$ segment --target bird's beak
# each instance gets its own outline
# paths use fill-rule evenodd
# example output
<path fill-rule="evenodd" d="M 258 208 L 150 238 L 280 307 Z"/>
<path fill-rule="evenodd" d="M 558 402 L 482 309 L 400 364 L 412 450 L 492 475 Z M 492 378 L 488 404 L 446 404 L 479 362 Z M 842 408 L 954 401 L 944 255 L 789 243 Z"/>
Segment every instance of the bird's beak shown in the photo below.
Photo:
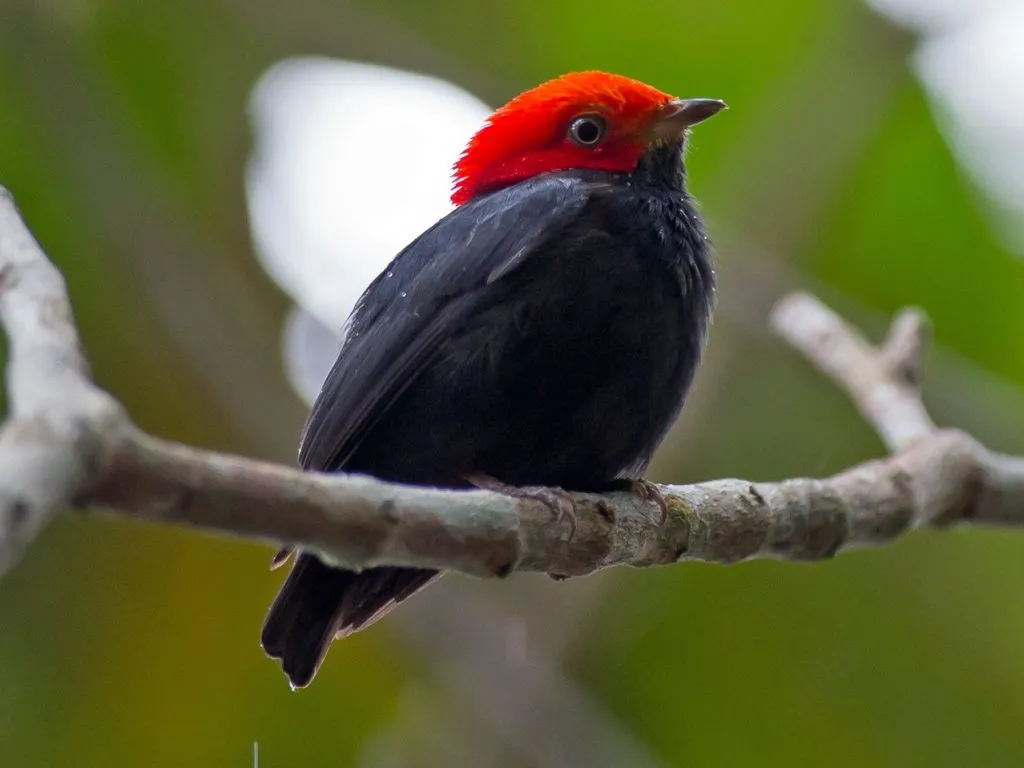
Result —
<path fill-rule="evenodd" d="M 662 140 L 678 138 L 690 127 L 711 117 L 727 107 L 724 101 L 716 99 L 697 98 L 695 99 L 679 99 L 671 101 L 661 107 L 653 126 L 653 138 Z"/>

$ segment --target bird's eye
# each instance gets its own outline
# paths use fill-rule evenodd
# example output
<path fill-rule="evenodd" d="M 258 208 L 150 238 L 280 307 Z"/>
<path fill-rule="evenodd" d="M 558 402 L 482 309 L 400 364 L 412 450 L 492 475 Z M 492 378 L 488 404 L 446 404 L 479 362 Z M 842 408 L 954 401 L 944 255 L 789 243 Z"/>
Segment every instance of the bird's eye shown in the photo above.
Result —
<path fill-rule="evenodd" d="M 606 133 L 607 123 L 600 115 L 589 114 L 575 117 L 569 124 L 568 133 L 570 139 L 578 145 L 585 147 L 592 147 L 600 143 Z"/>

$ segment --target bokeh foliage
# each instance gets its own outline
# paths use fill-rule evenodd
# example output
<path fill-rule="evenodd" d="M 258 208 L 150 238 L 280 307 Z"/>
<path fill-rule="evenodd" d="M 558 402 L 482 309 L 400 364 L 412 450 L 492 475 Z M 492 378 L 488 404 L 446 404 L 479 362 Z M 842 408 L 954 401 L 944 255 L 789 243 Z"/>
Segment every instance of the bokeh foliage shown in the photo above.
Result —
<path fill-rule="evenodd" d="M 600 68 L 627 73 L 684 96 L 722 96 L 733 108 L 696 135 L 689 168 L 720 246 L 723 296 L 707 365 L 682 423 L 656 465 L 657 479 L 680 481 L 722 475 L 764 479 L 829 472 L 882 450 L 842 396 L 763 330 L 765 306 L 785 287 L 808 284 L 876 332 L 885 313 L 912 302 L 932 314 L 940 344 L 928 389 L 935 412 L 1005 449 L 1024 451 L 1023 266 L 992 237 L 979 196 L 956 164 L 906 63 L 914 41 L 855 2 L 722 0 L 718 2 L 384 0 L 372 3 L 337 0 L 0 0 L 0 182 L 12 190 L 38 237 L 65 272 L 96 374 L 146 428 L 168 437 L 288 461 L 304 414 L 280 374 L 278 333 L 285 300 L 253 261 L 241 186 L 249 131 L 245 111 L 248 88 L 265 68 L 282 56 L 315 53 L 379 62 L 445 76 L 493 103 L 565 69 Z M 1024 760 L 1024 601 L 1024 535 L 967 531 L 918 535 L 887 549 L 809 567 L 772 563 L 608 573 L 600 577 L 604 597 L 587 613 L 563 661 L 567 673 L 667 765 L 1020 765 Z M 403 738 L 395 721 L 410 685 L 452 718 L 473 719 L 392 622 L 338 645 L 312 688 L 294 696 L 257 645 L 258 625 L 279 578 L 266 572 L 268 552 L 256 546 L 92 517 L 59 520 L 0 587 L 0 761 L 10 766 L 248 766 L 252 741 L 260 742 L 261 766 L 380 765 L 366 746 L 382 732 Z M 520 585 L 482 584 L 481 593 L 513 605 Z M 504 765 L 530 764 L 515 747 L 500 752 Z M 367 148 L 384 154 L 415 150 L 413 115 L 408 147 Z M 573 585 L 549 585 L 571 598 Z"/>

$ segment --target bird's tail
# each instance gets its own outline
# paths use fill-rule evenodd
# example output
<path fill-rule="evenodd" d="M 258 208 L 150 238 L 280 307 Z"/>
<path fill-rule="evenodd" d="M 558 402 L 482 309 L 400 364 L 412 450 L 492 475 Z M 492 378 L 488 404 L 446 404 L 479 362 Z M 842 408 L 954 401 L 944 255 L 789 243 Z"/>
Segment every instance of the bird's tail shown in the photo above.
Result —
<path fill-rule="evenodd" d="M 282 668 L 294 688 L 304 687 L 312 680 L 332 641 L 365 628 L 386 614 L 400 602 L 424 587 L 439 575 L 437 571 L 411 568 L 383 567 L 357 572 L 326 566 L 313 555 L 301 553 L 270 609 L 262 629 L 261 644 L 268 656 L 281 660 Z"/>

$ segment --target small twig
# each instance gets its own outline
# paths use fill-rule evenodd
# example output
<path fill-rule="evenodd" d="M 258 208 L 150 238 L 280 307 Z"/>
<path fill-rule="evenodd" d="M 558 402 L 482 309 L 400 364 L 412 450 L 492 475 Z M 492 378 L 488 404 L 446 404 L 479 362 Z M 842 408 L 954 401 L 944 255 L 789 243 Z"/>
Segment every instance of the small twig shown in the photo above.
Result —
<path fill-rule="evenodd" d="M 881 350 L 876 350 L 858 333 L 814 297 L 801 293 L 794 293 L 780 300 L 771 317 L 773 329 L 848 392 L 860 411 L 891 451 L 901 450 L 936 429 L 921 401 L 919 387 L 921 363 L 929 335 L 927 319 L 918 311 L 906 310 L 897 317 Z"/>
<path fill-rule="evenodd" d="M 908 384 L 919 391 L 923 383 L 924 354 L 931 342 L 931 325 L 929 319 L 921 310 L 914 308 L 905 308 L 896 317 L 880 350 L 880 356 L 883 363 L 895 380 Z"/>

